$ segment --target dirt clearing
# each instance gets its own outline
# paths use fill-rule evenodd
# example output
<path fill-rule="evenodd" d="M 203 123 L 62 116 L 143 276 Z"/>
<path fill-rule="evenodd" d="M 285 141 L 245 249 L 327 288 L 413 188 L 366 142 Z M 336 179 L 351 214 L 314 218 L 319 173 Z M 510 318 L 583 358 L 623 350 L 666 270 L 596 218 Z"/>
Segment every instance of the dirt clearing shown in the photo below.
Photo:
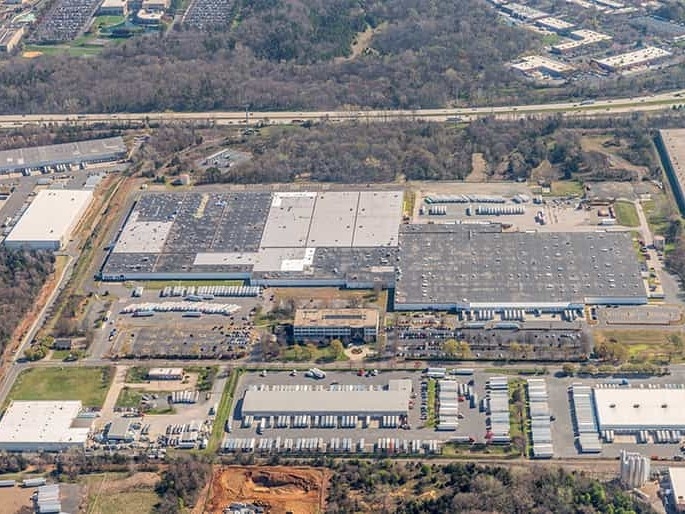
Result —
<path fill-rule="evenodd" d="M 28 488 L 13 487 L 11 488 L 0 488 L 0 514 L 13 514 L 19 511 L 24 506 L 32 506 L 31 496 L 36 489 Z"/>
<path fill-rule="evenodd" d="M 293 467 L 227 466 L 216 469 L 213 475 L 207 501 L 204 512 L 214 514 L 222 514 L 225 507 L 232 502 L 248 502 L 264 507 L 267 513 L 272 514 L 291 512 L 299 514 L 317 514 L 324 511 L 325 503 L 325 491 L 327 479 L 327 472 L 321 469 L 302 467 Z"/>

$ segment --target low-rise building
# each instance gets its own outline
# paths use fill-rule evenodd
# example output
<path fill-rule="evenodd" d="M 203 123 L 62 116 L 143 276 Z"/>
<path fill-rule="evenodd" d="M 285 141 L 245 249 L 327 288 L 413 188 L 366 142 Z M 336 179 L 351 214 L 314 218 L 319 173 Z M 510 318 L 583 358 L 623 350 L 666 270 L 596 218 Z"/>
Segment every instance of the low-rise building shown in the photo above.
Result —
<path fill-rule="evenodd" d="M 536 20 L 535 23 L 536 25 L 544 29 L 550 30 L 559 33 L 565 33 L 575 26 L 573 24 L 561 19 L 552 17 L 546 17 Z"/>
<path fill-rule="evenodd" d="M 550 17 L 548 13 L 535 9 L 529 6 L 511 2 L 512 3 L 502 4 L 500 8 L 504 12 L 510 15 L 511 17 L 527 21 L 534 21 L 541 18 Z"/>
<path fill-rule="evenodd" d="M 181 380 L 184 374 L 182 368 L 151 368 L 148 372 L 147 376 L 149 380 Z"/>
<path fill-rule="evenodd" d="M 143 0 L 142 5 L 142 9 L 148 12 L 164 12 L 169 8 L 170 4 L 170 0 Z"/>
<path fill-rule="evenodd" d="M 138 24 L 148 26 L 156 26 L 160 25 L 163 15 L 163 11 L 149 11 L 145 9 L 141 9 L 136 13 L 134 21 Z"/>
<path fill-rule="evenodd" d="M 128 13 L 128 5 L 127 0 L 104 0 L 100 6 L 98 10 L 98 14 L 102 16 L 126 16 Z"/>
<path fill-rule="evenodd" d="M 539 73 L 555 77 L 562 77 L 571 73 L 574 69 L 571 65 L 542 56 L 536 55 L 524 57 L 517 61 L 511 64 L 512 68 L 528 75 Z"/>
<path fill-rule="evenodd" d="M 293 333 L 295 341 L 318 340 L 329 338 L 339 338 L 349 340 L 375 340 L 378 334 L 379 320 L 378 311 L 373 309 L 298 309 L 296 313 L 293 328 Z"/>
<path fill-rule="evenodd" d="M 130 429 L 131 421 L 126 418 L 115 418 L 110 424 L 106 433 L 106 439 L 110 442 L 130 442 L 134 440 L 133 435 Z"/>
<path fill-rule="evenodd" d="M 594 61 L 601 67 L 612 72 L 627 70 L 636 67 L 648 65 L 664 59 L 672 55 L 671 52 L 655 47 L 648 46 L 639 50 L 613 56 L 603 59 L 598 59 Z"/>
<path fill-rule="evenodd" d="M 612 36 L 594 31 L 585 29 L 581 29 L 570 32 L 569 37 L 572 39 L 552 46 L 552 51 L 559 54 L 566 54 L 577 50 L 582 47 L 597 44 L 603 42 L 612 41 Z"/>

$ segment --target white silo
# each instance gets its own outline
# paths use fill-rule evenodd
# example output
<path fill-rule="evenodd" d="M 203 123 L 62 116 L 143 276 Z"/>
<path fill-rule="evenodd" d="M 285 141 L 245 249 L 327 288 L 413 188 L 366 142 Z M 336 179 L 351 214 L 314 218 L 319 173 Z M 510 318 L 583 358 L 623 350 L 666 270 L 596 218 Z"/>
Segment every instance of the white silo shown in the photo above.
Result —
<path fill-rule="evenodd" d="M 623 485 L 628 488 L 635 488 L 640 487 L 648 481 L 650 476 L 650 459 L 638 453 L 627 452 L 622 449 L 620 459 L 620 479 Z"/>

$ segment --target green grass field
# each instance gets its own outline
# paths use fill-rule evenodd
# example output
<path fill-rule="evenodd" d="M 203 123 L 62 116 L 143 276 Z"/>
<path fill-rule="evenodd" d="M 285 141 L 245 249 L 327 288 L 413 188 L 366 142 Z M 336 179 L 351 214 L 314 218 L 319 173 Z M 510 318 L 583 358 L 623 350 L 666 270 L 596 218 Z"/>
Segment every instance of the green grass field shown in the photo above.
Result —
<path fill-rule="evenodd" d="M 617 201 L 614 205 L 614 209 L 618 224 L 628 227 L 638 227 L 640 224 L 636 207 L 633 203 L 624 201 Z"/>
<path fill-rule="evenodd" d="M 80 400 L 85 407 L 101 407 L 112 381 L 112 368 L 106 367 L 69 367 L 67 368 L 35 368 L 27 370 L 20 374 L 8 395 L 8 399 L 17 400 Z"/>
<path fill-rule="evenodd" d="M 582 196 L 584 192 L 583 190 L 583 186 L 580 182 L 573 180 L 569 181 L 558 181 L 552 182 L 551 187 L 551 194 L 555 196 Z"/>
<path fill-rule="evenodd" d="M 610 341 L 616 341 L 626 348 L 627 352 L 628 361 L 633 362 L 654 362 L 659 363 L 668 362 L 675 363 L 682 362 L 684 357 L 683 350 L 677 348 L 671 339 L 668 338 L 674 333 L 669 331 L 656 329 L 650 330 L 642 329 L 644 330 L 603 330 L 595 332 L 595 343 L 601 342 L 604 339 Z"/>
<path fill-rule="evenodd" d="M 125 17 L 121 16 L 112 16 L 104 15 L 95 17 L 93 24 L 94 27 L 105 28 L 115 26 L 120 24 L 125 21 Z"/>

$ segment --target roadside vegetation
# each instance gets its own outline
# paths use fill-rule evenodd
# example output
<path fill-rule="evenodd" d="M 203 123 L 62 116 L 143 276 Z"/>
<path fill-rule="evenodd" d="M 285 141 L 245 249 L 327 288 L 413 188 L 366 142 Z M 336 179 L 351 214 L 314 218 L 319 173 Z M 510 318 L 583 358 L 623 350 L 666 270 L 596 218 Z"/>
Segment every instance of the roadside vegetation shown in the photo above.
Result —
<path fill-rule="evenodd" d="M 227 381 L 216 412 L 211 434 L 209 438 L 206 453 L 213 455 L 217 452 L 224 434 L 227 420 L 229 420 L 231 413 L 230 411 L 238 381 L 243 372 L 243 369 L 232 369 Z"/>
<path fill-rule="evenodd" d="M 330 342 L 315 344 L 311 343 L 307 344 L 296 344 L 281 347 L 281 353 L 278 359 L 288 362 L 310 362 L 325 363 L 345 361 L 350 359 L 345 353 L 343 343 L 339 340 L 335 339 Z"/>
<path fill-rule="evenodd" d="M 648 505 L 640 502 L 621 490 L 615 482 L 603 483 L 580 473 L 572 473 L 559 468 L 546 468 L 540 467 L 513 469 L 497 466 L 484 466 L 471 463 L 455 463 L 444 465 L 417 462 L 341 460 L 331 464 L 336 479 L 330 481 L 326 512 L 332 514 L 356 512 L 391 512 L 399 514 L 443 514 L 449 512 L 471 513 L 490 512 L 525 513 L 545 512 L 566 513 L 582 512 L 586 514 L 605 513 L 643 514 L 655 512 Z"/>

